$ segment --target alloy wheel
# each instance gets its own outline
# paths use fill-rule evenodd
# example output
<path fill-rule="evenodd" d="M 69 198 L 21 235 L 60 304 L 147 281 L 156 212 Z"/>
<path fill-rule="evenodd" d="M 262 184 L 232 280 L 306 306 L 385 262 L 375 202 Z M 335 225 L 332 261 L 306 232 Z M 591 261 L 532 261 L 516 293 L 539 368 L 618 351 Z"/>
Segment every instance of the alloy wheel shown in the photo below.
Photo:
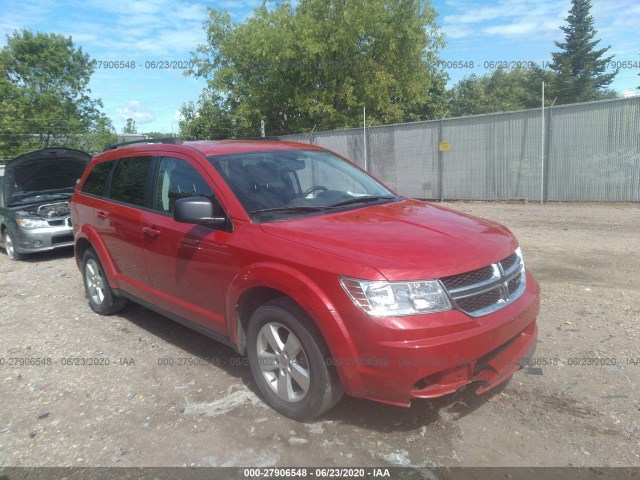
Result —
<path fill-rule="evenodd" d="M 7 255 L 10 259 L 14 259 L 15 257 L 15 250 L 12 239 L 9 234 L 5 234 L 5 247 Z"/>
<path fill-rule="evenodd" d="M 86 262 L 85 273 L 86 273 L 87 289 L 92 301 L 99 306 L 104 301 L 105 295 L 104 291 L 105 283 L 100 268 L 94 259 L 90 259 Z"/>
<path fill-rule="evenodd" d="M 306 354 L 299 340 L 293 332 L 281 324 L 274 322 L 269 322 L 260 329 L 256 343 L 258 365 L 266 382 L 279 398 L 288 402 L 297 402 L 303 399 L 309 390 L 310 386 L 310 369 Z"/>

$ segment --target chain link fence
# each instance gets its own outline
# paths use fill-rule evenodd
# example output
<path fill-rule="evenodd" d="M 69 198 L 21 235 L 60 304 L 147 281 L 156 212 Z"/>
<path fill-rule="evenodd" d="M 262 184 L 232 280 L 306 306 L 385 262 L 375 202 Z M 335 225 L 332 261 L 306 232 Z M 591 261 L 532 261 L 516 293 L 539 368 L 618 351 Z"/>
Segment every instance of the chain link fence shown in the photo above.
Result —
<path fill-rule="evenodd" d="M 544 113 L 539 109 L 393 125 L 325 132 L 282 136 L 280 139 L 314 144 L 330 149 L 354 161 L 401 194 L 409 197 L 450 200 L 500 200 L 523 199 L 535 201 L 640 201 L 640 97 L 545 108 Z"/>

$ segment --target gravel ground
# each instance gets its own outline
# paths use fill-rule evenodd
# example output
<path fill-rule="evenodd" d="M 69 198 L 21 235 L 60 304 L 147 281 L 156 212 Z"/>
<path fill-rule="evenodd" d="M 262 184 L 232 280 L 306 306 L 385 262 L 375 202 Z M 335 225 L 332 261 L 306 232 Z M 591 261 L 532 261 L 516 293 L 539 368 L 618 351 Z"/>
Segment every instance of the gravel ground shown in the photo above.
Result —
<path fill-rule="evenodd" d="M 434 401 L 415 401 L 408 410 L 345 397 L 338 406 L 313 423 L 299 423 L 276 414 L 259 400 L 246 361 L 230 349 L 134 304 L 118 315 L 101 318 L 89 309 L 71 250 L 37 256 L 23 262 L 11 262 L 3 254 L 0 261 L 0 466 L 465 466 L 640 466 L 640 273 L 640 205 L 450 203 L 453 208 L 504 223 L 519 237 L 527 264 L 543 288 L 536 365 L 516 374 L 506 385 L 480 398 L 458 394 Z M 98 365 L 66 365 L 68 358 L 97 360 Z"/>

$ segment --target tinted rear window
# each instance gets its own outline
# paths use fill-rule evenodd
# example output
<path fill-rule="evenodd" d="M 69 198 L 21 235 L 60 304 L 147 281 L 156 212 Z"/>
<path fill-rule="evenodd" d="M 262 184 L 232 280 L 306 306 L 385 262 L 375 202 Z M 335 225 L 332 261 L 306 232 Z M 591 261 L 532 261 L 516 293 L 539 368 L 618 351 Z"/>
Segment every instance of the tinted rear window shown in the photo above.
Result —
<path fill-rule="evenodd" d="M 119 160 L 112 177 L 110 192 L 109 197 L 114 200 L 119 201 L 138 206 L 144 206 L 145 193 L 144 189 L 147 179 L 151 163 L 151 157 L 138 157 L 136 158 L 128 158 Z"/>
<path fill-rule="evenodd" d="M 106 188 L 108 179 L 115 162 L 111 161 L 95 165 L 89 174 L 83 186 L 81 192 L 98 196 L 106 196 Z"/>

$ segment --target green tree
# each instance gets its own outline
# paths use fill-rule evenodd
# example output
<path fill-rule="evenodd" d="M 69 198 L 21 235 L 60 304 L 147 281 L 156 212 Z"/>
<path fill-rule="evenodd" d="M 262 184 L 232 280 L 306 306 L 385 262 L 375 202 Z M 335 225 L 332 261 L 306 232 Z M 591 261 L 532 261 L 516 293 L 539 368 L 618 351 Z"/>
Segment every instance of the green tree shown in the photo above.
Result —
<path fill-rule="evenodd" d="M 131 118 L 127 118 L 126 121 L 126 125 L 123 127 L 122 132 L 124 134 L 138 134 L 135 122 L 135 120 Z"/>
<path fill-rule="evenodd" d="M 101 152 L 106 146 L 114 144 L 118 142 L 118 137 L 110 119 L 103 115 L 99 115 L 91 124 L 85 133 L 76 136 L 75 140 L 71 139 L 67 143 L 67 145 L 86 151 L 91 154 Z"/>
<path fill-rule="evenodd" d="M 560 51 L 551 54 L 553 61 L 549 66 L 551 70 L 557 73 L 555 81 L 552 85 L 551 93 L 557 97 L 557 103 L 563 104 L 587 101 L 615 97 L 615 93 L 605 88 L 610 85 L 617 74 L 618 70 L 607 73 L 608 64 L 614 56 L 604 56 L 610 47 L 595 49 L 600 41 L 595 39 L 597 32 L 594 27 L 594 19 L 590 12 L 592 5 L 591 0 L 572 0 L 572 7 L 566 20 L 567 25 L 559 28 L 564 32 L 565 42 L 554 42 Z"/>
<path fill-rule="evenodd" d="M 279 1 L 269 10 L 264 3 L 243 23 L 233 23 L 225 10 L 210 9 L 206 23 L 207 43 L 199 46 L 194 54 L 195 67 L 188 74 L 208 79 L 208 86 L 198 102 L 185 105 L 182 110 L 181 135 L 188 136 L 193 134 L 215 136 L 259 135 L 261 119 L 265 121 L 268 135 L 359 126 L 362 121 L 363 106 L 367 108 L 367 116 L 380 124 L 438 117 L 446 112 L 445 89 L 447 77 L 438 66 L 438 53 L 445 43 L 435 20 L 436 14 L 428 0 L 301 0 L 294 5 L 287 1 Z"/>
<path fill-rule="evenodd" d="M 18 119 L 24 118 L 22 106 L 17 100 L 19 96 L 16 88 L 5 79 L 4 75 L 0 75 L 0 162 L 4 162 L 9 160 L 15 156 L 14 152 L 18 151 L 21 143 L 29 137 L 23 134 Z"/>
<path fill-rule="evenodd" d="M 75 46 L 71 38 L 56 34 L 36 33 L 26 30 L 7 35 L 7 43 L 0 52 L 0 136 L 0 154 L 4 157 L 11 157 L 29 150 L 51 146 L 71 146 L 92 145 L 95 139 L 114 133 L 111 123 L 100 111 L 102 104 L 100 100 L 92 99 L 87 85 L 94 70 L 93 62 L 87 54 Z"/>
<path fill-rule="evenodd" d="M 461 116 L 510 111 L 541 107 L 541 85 L 544 80 L 547 84 L 553 81 L 554 74 L 539 68 L 531 69 L 516 68 L 512 70 L 499 68 L 488 75 L 478 76 L 474 74 L 466 77 L 455 85 L 450 92 L 450 105 L 449 116 Z M 547 96 L 545 104 L 552 104 L 553 100 Z"/>
<path fill-rule="evenodd" d="M 153 131 L 151 132 L 145 132 L 141 134 L 148 138 L 155 139 L 158 138 L 165 138 L 175 136 L 171 133 L 166 133 Z"/>
<path fill-rule="evenodd" d="M 251 125 L 245 126 L 236 124 L 233 113 L 225 110 L 225 103 L 220 96 L 212 93 L 210 89 L 205 89 L 200 96 L 197 102 L 190 102 L 184 105 L 181 109 L 182 118 L 179 122 L 180 137 L 186 140 L 205 139 L 209 139 L 216 140 L 248 135 L 257 136 L 257 133 L 252 129 Z"/>

